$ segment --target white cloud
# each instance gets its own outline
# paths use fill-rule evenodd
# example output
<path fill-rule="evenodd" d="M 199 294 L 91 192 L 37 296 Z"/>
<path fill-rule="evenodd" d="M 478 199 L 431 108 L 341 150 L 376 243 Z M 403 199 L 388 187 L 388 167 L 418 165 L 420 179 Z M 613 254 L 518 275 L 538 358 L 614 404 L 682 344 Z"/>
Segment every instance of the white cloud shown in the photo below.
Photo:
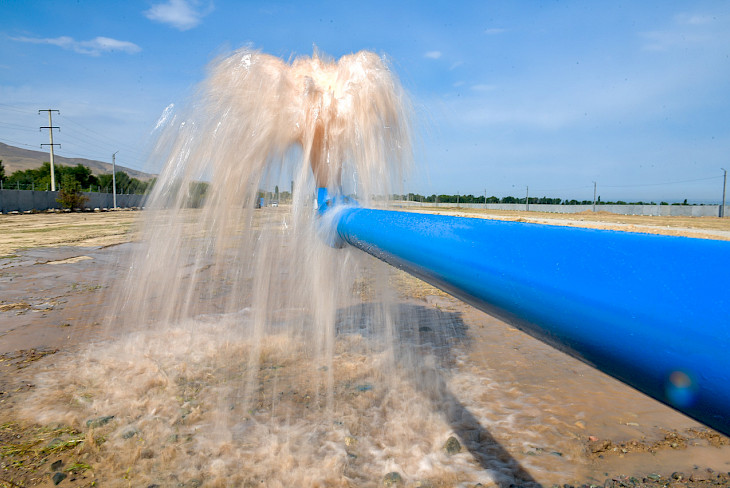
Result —
<path fill-rule="evenodd" d="M 198 8 L 199 2 L 192 0 L 169 0 L 165 3 L 159 3 L 154 5 L 148 10 L 144 12 L 145 16 L 151 20 L 167 24 L 181 31 L 188 30 L 197 26 L 202 20 L 202 18 L 212 11 L 212 3 L 205 11 Z"/>
<path fill-rule="evenodd" d="M 79 53 L 94 56 L 98 56 L 105 52 L 121 51 L 131 54 L 141 51 L 140 46 L 128 41 L 122 41 L 111 38 L 100 36 L 87 41 L 78 41 L 68 36 L 62 36 L 57 38 L 39 38 L 21 37 L 11 38 L 12 40 L 36 44 L 46 44 L 53 45 Z"/>
<path fill-rule="evenodd" d="M 442 54 L 440 51 L 429 51 L 424 54 L 424 57 L 431 59 L 437 59 L 441 58 Z"/>
<path fill-rule="evenodd" d="M 506 32 L 506 29 L 500 28 L 487 28 L 489 29 L 485 29 L 484 33 L 488 35 L 495 35 L 500 34 Z"/>

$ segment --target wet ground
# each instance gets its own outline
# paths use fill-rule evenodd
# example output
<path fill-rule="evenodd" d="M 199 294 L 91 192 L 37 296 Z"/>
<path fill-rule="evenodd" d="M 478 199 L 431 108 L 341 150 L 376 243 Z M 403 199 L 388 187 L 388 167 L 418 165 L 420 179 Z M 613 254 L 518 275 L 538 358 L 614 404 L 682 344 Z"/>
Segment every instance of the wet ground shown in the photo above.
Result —
<path fill-rule="evenodd" d="M 0 300 L 0 354 L 11 353 L 18 350 L 44 348 L 57 349 L 92 339 L 100 323 L 99 309 L 104 305 L 105 292 L 119 272 L 120 260 L 128 243 L 117 247 L 71 247 L 33 248 L 0 259 L 0 288 L 2 292 Z"/>
<path fill-rule="evenodd" d="M 473 473 L 493 471 L 497 463 L 506 476 L 483 484 L 508 488 L 507 478 L 521 486 L 653 486 L 689 487 L 729 486 L 730 450 L 728 439 L 501 322 L 403 274 L 395 272 L 389 278 L 399 292 L 397 307 L 404 353 L 412 353 L 427 343 L 439 360 L 436 368 L 425 370 L 424 381 L 442 383 L 437 398 L 415 381 L 398 388 L 411 389 L 423 408 L 438 415 L 418 424 L 409 419 L 373 419 L 393 429 L 434 429 L 437 449 L 455 451 L 434 457 L 446 471 L 452 462 L 455 475 L 441 474 L 435 483 L 390 473 L 364 478 L 368 462 L 375 463 L 376 444 L 368 444 L 374 428 L 367 420 L 341 414 L 350 431 L 339 441 L 349 463 L 343 472 L 351 475 L 349 484 L 322 483 L 318 486 L 478 486 Z M 113 438 L 115 421 L 107 411 L 85 419 L 59 415 L 55 420 L 30 422 L 23 412 L 45 397 L 37 393 L 49 371 L 65 372 L 69 389 L 93 380 L 93 371 L 76 371 L 76 363 L 111 332 L 103 326 L 111 284 L 122 275 L 129 264 L 125 257 L 134 243 L 106 246 L 30 248 L 0 258 L 0 486 L 237 486 L 191 476 L 167 477 L 165 483 L 133 475 L 137 467 L 153 463 L 164 466 L 171 447 L 146 444 L 134 431 L 119 425 L 119 439 Z M 366 381 L 353 365 L 357 362 L 351 353 L 336 364 L 350 372 L 337 383 L 334 402 L 370 405 L 381 393 L 377 376 Z M 274 357 L 263 373 L 262 382 L 278 381 L 285 385 L 288 377 L 302 376 L 290 359 L 277 363 Z M 205 391 L 205 376 L 195 377 L 191 371 L 176 380 L 179 396 L 192 398 Z M 369 282 L 361 283 L 362 306 L 343 312 L 339 326 L 349 330 L 351 317 L 367 316 Z M 303 387 L 283 389 L 291 404 L 308 408 L 313 401 Z M 120 459 L 118 442 L 131 442 L 140 447 Z M 422 449 L 425 437 L 407 441 L 404 451 Z M 275 410 L 269 399 L 261 404 L 262 413 Z M 114 355 L 111 349 L 99 349 L 99 355 Z M 185 449 L 185 439 L 181 437 L 175 449 Z M 117 359 L 119 369 L 134 367 Z M 168 340 L 149 336 L 144 341 Z M 207 453 L 202 462 L 215 460 Z M 267 486 L 264 478 L 256 486 Z M 452 435 L 459 442 L 449 444 Z M 61 393 L 65 385 L 55 385 Z"/>

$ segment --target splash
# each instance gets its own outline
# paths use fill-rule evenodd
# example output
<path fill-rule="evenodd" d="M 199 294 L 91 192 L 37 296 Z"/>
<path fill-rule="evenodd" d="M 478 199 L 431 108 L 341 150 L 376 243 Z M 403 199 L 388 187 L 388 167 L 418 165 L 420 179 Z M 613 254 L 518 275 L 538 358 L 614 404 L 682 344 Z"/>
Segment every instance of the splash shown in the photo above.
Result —
<path fill-rule="evenodd" d="M 90 427 L 88 455 L 103 456 L 104 467 L 97 476 L 113 485 L 123 479 L 134 485 L 221 486 L 375 486 L 393 471 L 409 483 L 438 483 L 449 487 L 465 481 L 503 484 L 516 481 L 530 487 L 531 480 L 488 436 L 451 391 L 462 384 L 443 375 L 465 333 L 458 317 L 396 302 L 392 271 L 357 250 L 329 248 L 317 233 L 314 194 L 317 186 L 353 195 L 364 204 L 394 192 L 411 162 L 410 103 L 385 59 L 364 51 L 332 61 L 317 53 L 288 62 L 245 48 L 212 63 L 209 75 L 183 113 L 166 109 L 153 158 L 166 162 L 147 204 L 140 243 L 135 244 L 128 276 L 117 289 L 112 310 L 106 314 L 112 338 L 57 366 L 39 379 L 35 414 L 38 421 Z M 474 448 L 456 455 L 443 450 L 445 440 L 456 432 Z M 261 197 L 280 202 L 278 207 L 254 208 Z M 290 182 L 290 192 L 271 191 Z M 109 419 L 100 426 L 93 419 Z"/>

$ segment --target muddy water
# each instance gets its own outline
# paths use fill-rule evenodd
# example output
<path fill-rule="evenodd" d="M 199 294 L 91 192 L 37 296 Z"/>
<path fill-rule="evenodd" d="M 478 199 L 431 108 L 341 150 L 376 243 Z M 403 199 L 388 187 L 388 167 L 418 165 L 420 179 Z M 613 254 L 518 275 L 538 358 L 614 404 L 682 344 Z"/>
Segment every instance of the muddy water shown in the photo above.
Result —
<path fill-rule="evenodd" d="M 100 311 L 109 296 L 108 292 L 112 283 L 121 276 L 120 272 L 132 243 L 109 248 L 99 247 L 73 247 L 35 248 L 18 252 L 0 259 L 0 354 L 23 349 L 43 347 L 51 349 L 89 340 L 89 334 L 98 334 L 104 315 Z"/>
<path fill-rule="evenodd" d="M 206 313 L 175 328 L 141 329 L 119 337 L 105 338 L 93 312 L 108 294 L 107 282 L 125 270 L 125 245 L 104 249 L 54 249 L 28 252 L 3 263 L 4 292 L 11 292 L 13 303 L 56 304 L 45 311 L 9 309 L 0 312 L 3 325 L 24 319 L 27 326 L 3 330 L 3 349 L 61 348 L 4 382 L 29 381 L 36 385 L 5 400 L 2 416 L 49 424 L 63 422 L 105 437 L 107 441 L 88 454 L 98 480 L 119 487 L 126 476 L 141 485 L 203 482 L 205 486 L 380 486 L 386 473 L 398 472 L 409 485 L 428 481 L 440 486 L 507 485 L 516 481 L 526 485 L 600 481 L 620 474 L 640 476 L 651 473 L 696 472 L 696 467 L 728 471 L 730 456 L 726 447 L 713 447 L 699 438 L 678 449 L 665 446 L 654 453 L 606 452 L 602 457 L 588 455 L 589 435 L 614 442 L 662 439 L 666 432 L 701 426 L 497 320 L 398 273 L 380 271 L 380 265 L 364 255 L 359 279 L 352 292 L 352 303 L 337 310 L 335 351 L 329 364 L 288 333 L 287 321 L 297 320 L 303 310 L 281 309 L 275 313 L 278 325 L 267 332 L 259 348 L 260 362 L 253 373 L 244 359 L 254 348 L 246 327 L 252 327 L 252 310 L 245 307 L 233 313 Z M 458 454 L 447 454 L 442 446 L 454 434 L 463 446 Z M 385 340 L 381 321 L 390 321 L 398 341 Z M 90 429 L 86 421 L 114 415 L 109 424 Z M 253 404 L 239 401 L 249 394 L 248 377 L 254 377 Z M 388 298 L 377 293 L 377 287 L 397 289 Z M 66 335 L 39 333 L 57 329 Z M 26 327 L 38 334 L 21 333 Z"/>

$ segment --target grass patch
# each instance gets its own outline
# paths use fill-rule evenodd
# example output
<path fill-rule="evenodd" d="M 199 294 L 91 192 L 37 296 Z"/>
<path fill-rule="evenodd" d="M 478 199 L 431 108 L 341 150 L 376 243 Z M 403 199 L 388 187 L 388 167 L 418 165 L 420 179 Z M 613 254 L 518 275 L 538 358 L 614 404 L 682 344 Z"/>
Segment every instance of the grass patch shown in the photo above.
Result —
<path fill-rule="evenodd" d="M 26 426 L 14 421 L 0 425 L 0 458 L 3 468 L 0 474 L 0 488 L 6 487 L 35 485 L 39 479 L 38 477 L 50 469 L 55 470 L 66 464 L 65 472 L 81 475 L 87 471 L 93 469 L 90 465 L 79 460 L 82 453 L 81 449 L 86 440 L 86 434 L 76 429 L 64 425 L 50 426 Z M 73 464 L 68 462 L 69 458 L 74 460 Z M 52 465 L 48 463 L 54 461 Z"/>
<path fill-rule="evenodd" d="M 76 474 L 80 474 L 88 470 L 93 470 L 93 467 L 85 463 L 80 462 L 76 462 L 67 467 L 64 471 Z"/>
<path fill-rule="evenodd" d="M 23 429 L 18 423 L 11 422 L 0 425 L 0 433 L 4 434 L 0 438 L 3 442 L 0 446 L 0 458 L 13 458 L 24 457 L 39 458 L 58 453 L 74 448 L 85 441 L 85 434 L 75 429 L 63 426 L 53 428 L 49 427 L 40 427 L 28 429 Z M 14 436 L 17 442 L 9 442 Z"/>

